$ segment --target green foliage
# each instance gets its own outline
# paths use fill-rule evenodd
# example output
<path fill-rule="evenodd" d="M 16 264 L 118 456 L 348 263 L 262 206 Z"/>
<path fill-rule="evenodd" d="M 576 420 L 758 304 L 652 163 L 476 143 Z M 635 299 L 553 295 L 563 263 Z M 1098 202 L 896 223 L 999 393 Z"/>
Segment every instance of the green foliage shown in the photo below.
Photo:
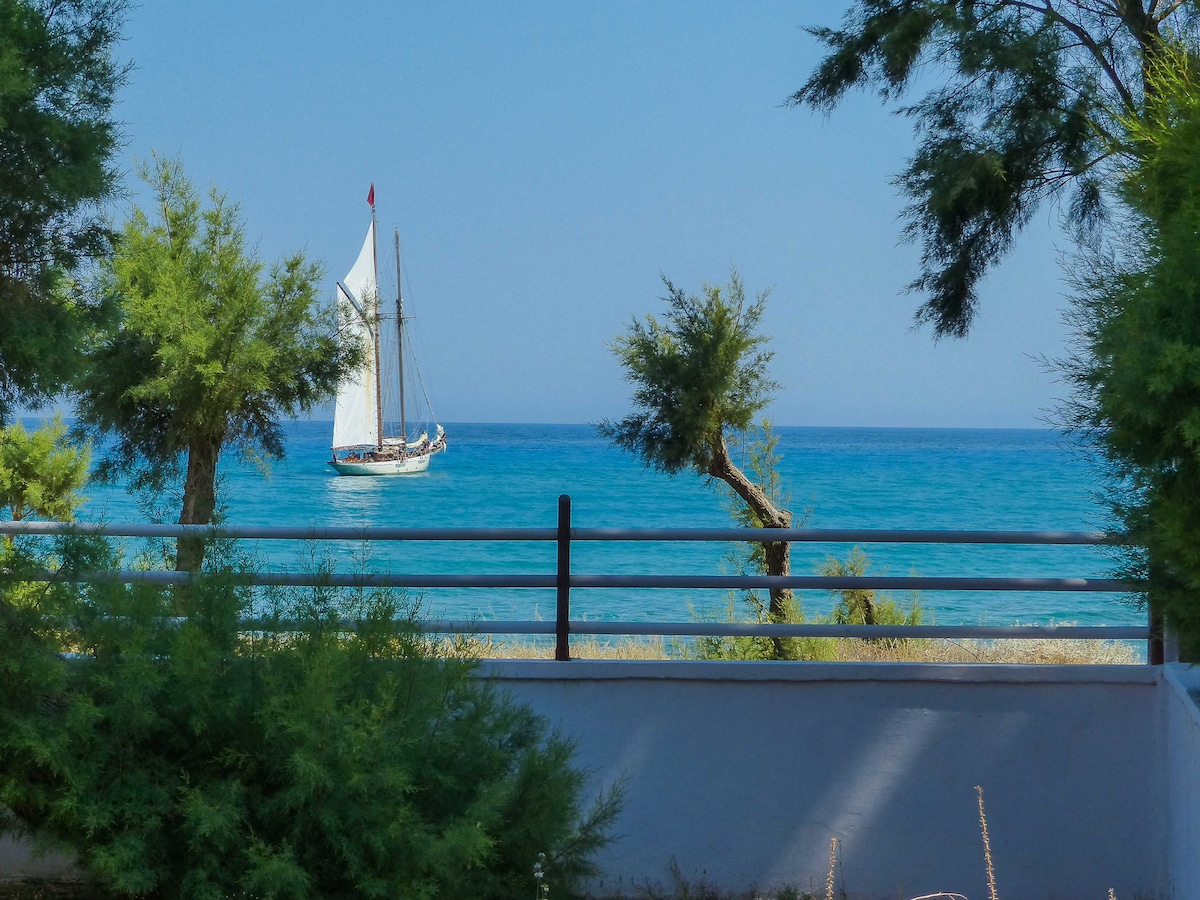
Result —
<path fill-rule="evenodd" d="M 834 590 L 840 598 L 832 611 L 831 620 L 834 624 L 857 625 L 920 625 L 926 623 L 925 612 L 916 593 L 911 594 L 905 607 L 889 594 L 871 589 L 859 589 Z M 871 565 L 870 559 L 860 547 L 854 546 L 844 561 L 830 555 L 819 570 L 819 574 L 826 577 L 862 577 L 866 575 Z M 894 648 L 904 645 L 908 639 L 881 638 L 871 639 L 886 647 Z"/>
<path fill-rule="evenodd" d="M 114 438 L 98 475 L 132 474 L 135 488 L 157 492 L 184 474 L 181 523 L 209 523 L 216 507 L 215 480 L 219 455 L 230 447 L 251 458 L 280 459 L 284 454 L 280 418 L 305 413 L 335 390 L 338 380 L 362 350 L 338 344 L 335 310 L 320 306 L 317 291 L 322 270 L 298 252 L 273 265 L 267 272 L 247 246 L 239 208 L 214 189 L 205 208 L 176 160 L 158 159 L 140 173 L 154 191 L 158 207 L 156 221 L 135 207 L 113 257 L 105 263 L 98 290 L 109 295 L 120 311 L 119 322 L 99 335 L 89 352 L 89 369 L 78 385 L 78 416 L 89 435 Z M 196 568 L 200 560 L 193 555 L 184 568 Z"/>
<path fill-rule="evenodd" d="M 37 605 L 11 603 L 7 581 L 0 591 L 0 809 L 12 810 L 2 830 L 30 829 L 42 841 L 74 851 L 89 874 L 115 896 L 196 897 L 529 897 L 532 866 L 540 854 L 555 896 L 569 896 L 619 808 L 617 792 L 602 793 L 589 813 L 579 813 L 588 776 L 571 765 L 572 745 L 531 712 L 474 677 L 470 659 L 434 659 L 406 611 L 392 594 L 342 596 L 327 589 L 257 598 L 217 576 L 190 590 L 188 618 L 171 618 L 175 602 L 168 593 L 149 586 L 47 584 Z M 104 544 L 76 539 L 55 550 L 69 567 L 93 568 L 116 565 Z M 254 602 L 264 616 L 252 632 L 242 623 Z"/>
<path fill-rule="evenodd" d="M 726 429 L 744 431 L 769 401 L 776 384 L 768 377 L 767 366 L 773 354 L 763 348 L 768 338 L 757 333 L 768 295 L 762 292 L 753 303 L 746 303 L 744 287 L 735 269 L 727 286 L 702 285 L 702 297 L 688 294 L 664 277 L 670 310 L 660 319 L 651 315 L 631 323 L 628 331 L 614 340 L 610 347 L 625 369 L 627 379 L 637 386 L 632 400 L 636 411 L 618 422 L 606 419 L 598 425 L 599 432 L 655 469 L 674 474 L 690 469 L 709 476 L 717 444 L 723 444 Z"/>
<path fill-rule="evenodd" d="M 698 621 L 735 623 L 749 621 L 759 624 L 778 622 L 789 624 L 918 625 L 925 623 L 925 614 L 915 594 L 905 607 L 888 594 L 869 589 L 846 589 L 832 591 L 839 599 L 829 617 L 809 617 L 794 595 L 789 594 L 783 606 L 784 615 L 777 618 L 756 591 L 747 591 L 738 596 L 731 593 L 721 614 L 693 615 Z M 838 658 L 836 642 L 830 638 L 784 638 L 704 636 L 696 639 L 690 651 L 695 658 L 737 660 L 834 660 Z M 872 565 L 865 552 L 856 545 L 844 561 L 830 555 L 818 570 L 818 574 L 827 577 L 863 577 Z M 762 571 L 761 558 L 756 562 L 752 552 L 744 560 L 742 571 Z M 750 616 L 739 616 L 737 610 L 739 606 Z M 900 641 L 885 639 L 890 646 L 898 645 Z"/>
<path fill-rule="evenodd" d="M 699 636 L 686 653 L 694 658 L 709 660 L 781 660 L 832 661 L 837 658 L 837 648 L 834 639 L 809 637 Z M 692 614 L 696 621 L 718 623 L 741 623 L 749 621 L 759 624 L 819 624 L 826 621 L 820 617 L 810 619 L 792 594 L 782 604 L 782 614 L 775 614 L 756 592 L 745 592 L 740 598 L 732 593 L 726 597 L 726 607 L 719 613 Z M 739 599 L 741 607 L 749 613 L 749 618 L 738 613 Z"/>
<path fill-rule="evenodd" d="M 840 598 L 832 613 L 832 621 L 837 624 L 858 625 L 920 625 L 925 621 L 924 612 L 917 595 L 911 596 L 906 609 L 889 594 L 871 589 L 858 589 L 834 590 Z M 825 577 L 865 577 L 871 565 L 869 557 L 860 547 L 854 546 L 845 560 L 829 556 L 819 570 L 819 574 Z"/>
<path fill-rule="evenodd" d="M 923 245 L 921 274 L 909 287 L 927 296 L 916 318 L 933 325 L 936 336 L 965 336 L 977 308 L 977 285 L 1045 199 L 1061 199 L 1073 189 L 1068 216 L 1075 223 L 1097 224 L 1101 215 L 1104 186 L 1113 180 L 1111 160 L 1136 154 L 1138 148 L 1124 143 L 1120 118 L 1140 108 L 1145 100 L 1144 69 L 1161 50 L 1160 30 L 1187 34 L 1198 10 L 1196 2 L 1100 4 L 1077 0 L 855 0 L 841 29 L 809 29 L 829 52 L 802 87 L 789 102 L 830 112 L 851 87 L 875 87 L 886 101 L 907 95 L 918 72 L 934 70 L 936 84 L 918 101 L 899 110 L 914 120 L 919 149 L 897 181 L 908 200 L 904 236 Z"/>
<path fill-rule="evenodd" d="M 121 0 L 0 0 L 0 170 L 5 174 L 0 183 L 0 422 L 17 402 L 34 405 L 58 392 L 78 365 L 78 345 L 97 311 L 86 297 L 71 297 L 66 276 L 108 248 L 109 236 L 101 217 L 101 204 L 112 195 L 116 178 L 109 162 L 120 137 L 110 111 L 126 72 L 111 59 L 128 4 Z"/>
<path fill-rule="evenodd" d="M 88 475 L 89 451 L 67 443 L 66 428 L 58 417 L 30 434 L 19 422 L 0 429 L 0 515 L 18 522 L 30 515 L 49 520 L 70 521 L 81 498 L 77 495 Z"/>
<path fill-rule="evenodd" d="M 1128 140 L 1139 147 L 1139 160 L 1126 170 L 1122 193 L 1133 212 L 1124 241 L 1114 246 L 1094 243 L 1078 265 L 1075 322 L 1080 332 L 1076 355 L 1063 364 L 1075 386 L 1077 402 L 1066 418 L 1098 444 L 1110 466 L 1110 502 L 1118 524 L 1136 543 L 1125 560 L 1125 574 L 1149 578 L 1149 601 L 1179 634 L 1185 652 L 1194 658 L 1200 651 L 1200 469 L 1200 223 L 1200 93 L 1183 49 L 1169 47 L 1151 74 L 1156 97 L 1143 116 L 1126 120 Z"/>

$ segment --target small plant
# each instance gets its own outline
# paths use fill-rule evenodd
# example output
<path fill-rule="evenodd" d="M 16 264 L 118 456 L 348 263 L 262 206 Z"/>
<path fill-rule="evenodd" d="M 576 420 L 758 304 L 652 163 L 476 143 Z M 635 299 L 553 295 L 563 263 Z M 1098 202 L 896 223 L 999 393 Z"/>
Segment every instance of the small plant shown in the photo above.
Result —
<path fill-rule="evenodd" d="M 838 624 L 863 625 L 919 625 L 925 623 L 925 614 L 917 594 L 909 597 L 907 606 L 903 606 L 888 594 L 871 589 L 858 588 L 832 591 L 839 599 L 832 612 L 832 621 Z M 854 545 L 844 561 L 832 556 L 828 557 L 819 570 L 819 574 L 826 577 L 864 577 L 871 567 L 871 560 L 860 547 Z M 898 646 L 898 642 L 893 640 L 890 646 Z"/>
<path fill-rule="evenodd" d="M 777 623 L 784 624 L 917 625 L 925 623 L 925 612 L 915 594 L 904 607 L 889 595 L 872 590 L 849 589 L 832 591 L 840 598 L 829 617 L 807 615 L 795 595 L 790 594 L 776 603 L 783 611 L 781 616 L 771 613 L 769 605 L 757 591 L 746 591 L 739 595 L 731 593 L 726 597 L 726 606 L 721 612 L 698 615 L 693 609 L 693 618 L 700 621 L 733 623 L 748 621 L 737 613 L 739 603 L 749 614 L 749 621 L 760 624 Z M 696 637 L 687 654 L 699 659 L 833 661 L 845 658 L 844 651 L 853 648 L 855 643 L 844 639 L 813 637 L 770 638 L 747 636 Z M 817 571 L 825 577 L 862 577 L 872 564 L 860 547 L 854 547 L 844 561 L 830 556 Z M 908 650 L 911 639 L 870 639 L 868 645 L 877 651 L 894 652 Z M 743 572 L 756 570 L 755 554 L 760 545 L 749 545 L 743 558 L 732 555 L 729 559 Z"/>
<path fill-rule="evenodd" d="M 984 806 L 983 791 L 982 786 L 976 786 L 980 821 L 990 900 L 998 900 L 986 818 Z"/>
<path fill-rule="evenodd" d="M 830 844 L 830 856 L 826 884 L 826 900 L 833 900 L 834 894 L 834 879 L 837 856 L 837 838 L 832 838 Z"/>

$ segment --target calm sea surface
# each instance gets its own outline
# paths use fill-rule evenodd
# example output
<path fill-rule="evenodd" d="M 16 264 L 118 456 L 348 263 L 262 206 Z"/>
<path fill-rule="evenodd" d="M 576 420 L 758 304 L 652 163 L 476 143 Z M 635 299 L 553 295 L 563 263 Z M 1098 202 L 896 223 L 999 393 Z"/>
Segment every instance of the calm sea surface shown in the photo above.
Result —
<path fill-rule="evenodd" d="M 612 449 L 588 425 L 447 425 L 451 448 L 423 475 L 392 478 L 338 478 L 326 464 L 331 426 L 321 421 L 288 424 L 287 458 L 265 477 L 250 467 L 226 466 L 222 487 L 228 523 L 262 525 L 389 525 L 553 527 L 560 493 L 572 496 L 573 524 L 586 527 L 727 526 L 730 522 L 722 493 L 694 475 L 669 477 L 643 469 L 634 459 Z M 1016 530 L 1095 530 L 1103 527 L 1094 474 L 1050 432 L 1035 430 L 980 430 L 779 428 L 782 469 L 797 514 L 809 509 L 807 525 L 823 528 L 890 528 Z M 339 569 L 423 573 L 550 573 L 555 562 L 552 544 L 415 543 L 395 546 L 310 546 L 261 541 L 254 548 L 266 567 L 295 569 L 331 557 Z M 874 563 L 869 574 L 987 576 L 1107 576 L 1112 563 L 1094 549 L 1079 547 L 960 547 L 874 545 L 865 548 Z M 1110 595 L 961 593 L 925 592 L 920 599 L 939 624 L 1015 623 L 1140 624 L 1143 614 Z M 588 543 L 572 548 L 575 573 L 719 574 L 729 570 L 729 545 Z M 680 621 L 724 606 L 722 591 L 650 591 L 595 589 L 572 592 L 574 617 Z M 531 618 L 553 614 L 554 594 L 537 590 L 428 590 L 424 596 L 429 614 L 487 618 Z M 116 522 L 146 521 L 136 503 L 119 488 L 92 488 L 81 517 Z M 813 575 L 828 554 L 845 555 L 846 546 L 794 544 L 793 572 Z M 822 591 L 803 595 L 806 610 L 827 613 L 835 599 Z"/>

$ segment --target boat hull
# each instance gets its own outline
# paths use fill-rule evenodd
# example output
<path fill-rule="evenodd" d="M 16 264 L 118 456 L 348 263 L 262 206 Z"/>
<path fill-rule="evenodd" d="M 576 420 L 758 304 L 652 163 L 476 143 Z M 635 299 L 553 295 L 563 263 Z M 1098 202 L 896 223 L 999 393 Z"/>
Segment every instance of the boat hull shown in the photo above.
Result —
<path fill-rule="evenodd" d="M 427 471 L 430 465 L 431 455 L 424 455 L 382 460 L 360 460 L 356 461 L 338 460 L 329 461 L 329 465 L 340 475 L 357 476 L 380 476 L 420 474 Z"/>

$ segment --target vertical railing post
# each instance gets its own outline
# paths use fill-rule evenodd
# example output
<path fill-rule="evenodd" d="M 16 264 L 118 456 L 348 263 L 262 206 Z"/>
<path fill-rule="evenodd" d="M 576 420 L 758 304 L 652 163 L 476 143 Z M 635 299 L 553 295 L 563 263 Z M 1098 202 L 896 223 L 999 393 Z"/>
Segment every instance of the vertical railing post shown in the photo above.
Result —
<path fill-rule="evenodd" d="M 569 495 L 561 494 L 558 503 L 557 551 L 557 570 L 556 637 L 555 660 L 560 661 L 570 661 L 570 552 L 571 500 Z"/>

